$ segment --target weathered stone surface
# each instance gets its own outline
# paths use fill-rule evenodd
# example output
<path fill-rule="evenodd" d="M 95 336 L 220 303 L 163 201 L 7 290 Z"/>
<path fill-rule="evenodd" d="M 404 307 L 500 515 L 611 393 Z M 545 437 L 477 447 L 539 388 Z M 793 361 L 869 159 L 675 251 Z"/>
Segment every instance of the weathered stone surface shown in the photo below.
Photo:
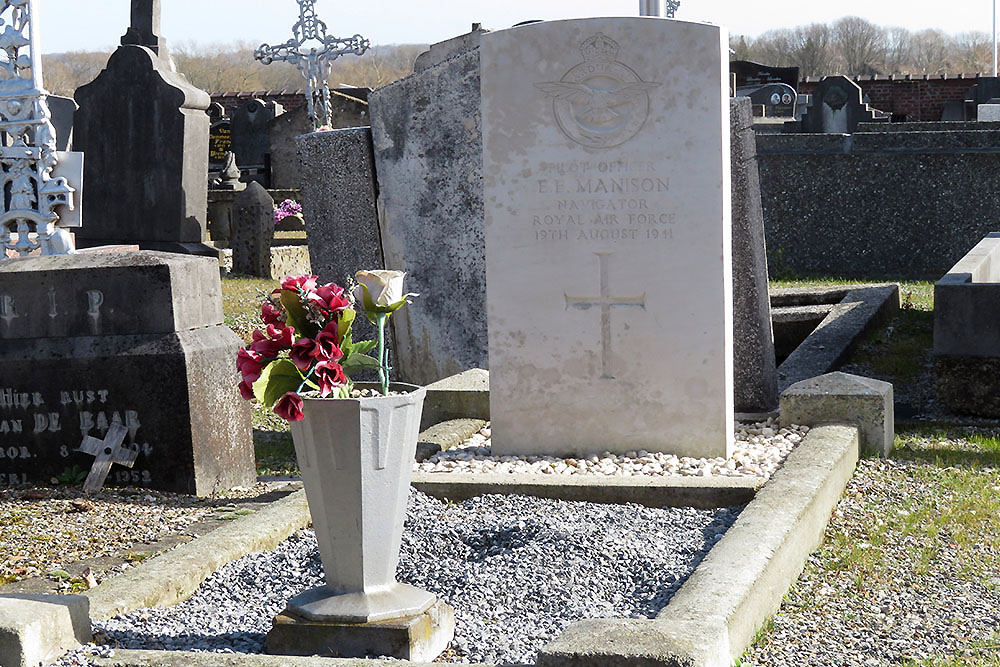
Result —
<path fill-rule="evenodd" d="M 305 179 L 301 173 L 296 138 L 301 135 L 316 131 L 307 114 L 307 107 L 302 106 L 277 116 L 269 124 L 271 188 L 301 188 Z M 331 89 L 330 94 L 331 125 L 332 129 L 355 128 L 369 125 L 367 102 Z"/>
<path fill-rule="evenodd" d="M 302 182 L 302 203 L 304 216 L 307 221 L 309 256 L 312 271 L 324 282 L 334 282 L 344 287 L 354 278 L 356 270 L 385 269 L 380 238 L 376 205 L 374 165 L 370 128 L 353 128 L 306 134 L 298 137 L 296 142 L 302 173 L 309 175 Z M 362 317 L 355 321 L 355 340 L 373 340 L 378 333 L 367 319 Z M 405 307 L 389 320 L 394 325 L 410 307 Z M 407 292 L 419 292 L 408 279 Z M 392 377 L 403 380 L 403 374 L 397 370 Z M 389 353 L 394 353 L 398 346 L 391 344 Z M 419 308 L 424 307 L 422 295 Z"/>
<path fill-rule="evenodd" d="M 38 595 L 22 596 L 0 595 L 0 665 L 7 667 L 33 667 L 54 659 L 64 652 L 91 640 L 88 598 L 77 595 Z"/>
<path fill-rule="evenodd" d="M 733 399 L 729 109 L 724 30 L 706 24 L 622 18 L 541 22 L 481 36 L 483 165 L 487 266 L 492 446 L 495 453 L 574 455 L 644 449 L 700 457 L 728 456 L 732 448 Z"/>
<path fill-rule="evenodd" d="M 274 234 L 274 202 L 271 196 L 263 186 L 256 182 L 251 182 L 245 190 L 236 196 L 233 206 L 232 234 L 231 241 L 233 261 L 232 270 L 235 274 L 271 278 L 271 247 Z"/>
<path fill-rule="evenodd" d="M 860 432 L 860 445 L 862 452 L 886 457 L 892 451 L 894 440 L 894 418 L 893 389 L 890 383 L 840 372 L 835 372 L 796 383 L 782 393 L 780 399 L 780 420 L 783 425 L 794 424 L 812 426 L 827 424 L 845 424 L 856 425 Z"/>
<path fill-rule="evenodd" d="M 977 131 L 945 130 L 951 123 L 937 125 L 941 131 L 930 131 L 926 123 L 912 131 L 895 131 L 894 124 L 848 137 L 841 135 L 757 135 L 757 145 L 769 267 L 772 276 L 833 276 L 858 279 L 938 279 L 976 243 L 993 230 L 1000 215 L 1000 197 L 997 193 L 996 165 L 1000 135 L 996 129 Z"/>
<path fill-rule="evenodd" d="M 0 303 L 4 304 L 0 330 L 0 444 L 8 455 L 0 460 L 0 485 L 43 483 L 74 465 L 88 470 L 94 458 L 76 451 L 85 435 L 103 438 L 110 422 L 119 421 L 130 430 L 125 443 L 138 449 L 138 457 L 132 470 L 113 466 L 107 484 L 127 484 L 202 495 L 252 482 L 255 476 L 248 404 L 239 397 L 234 359 L 241 342 L 222 322 L 221 289 L 216 260 L 150 252 L 134 252 L 29 258 L 0 265 Z"/>
<path fill-rule="evenodd" d="M 447 60 L 373 92 L 369 99 L 380 208 L 379 224 L 386 268 L 407 271 L 407 289 L 421 294 L 419 307 L 404 308 L 392 318 L 396 337 L 397 371 L 401 379 L 419 384 L 427 384 L 470 368 L 482 368 L 488 365 L 482 195 L 482 150 L 480 136 L 479 53 L 476 49 Z"/>
<path fill-rule="evenodd" d="M 859 85 L 845 76 L 826 76 L 811 94 L 811 104 L 802 117 L 801 124 L 803 132 L 825 133 L 853 133 L 860 122 L 871 122 L 880 118 L 888 122 L 888 115 L 872 109 L 862 101 L 862 91 Z"/>
<path fill-rule="evenodd" d="M 206 222 L 209 119 L 205 112 L 210 102 L 208 94 L 190 85 L 183 75 L 171 70 L 170 65 L 144 46 L 122 46 L 113 53 L 104 69 L 94 81 L 77 89 L 74 97 L 79 105 L 74 121 L 74 148 L 86 154 L 85 169 L 84 227 L 75 231 L 79 247 L 120 243 L 135 243 L 147 249 L 217 256 L 214 249 L 203 244 Z"/>
<path fill-rule="evenodd" d="M 77 108 L 76 102 L 71 98 L 49 95 L 45 98 L 51 112 L 51 121 L 56 133 L 56 150 L 63 151 L 72 150 L 73 125 L 75 112 Z"/>
<path fill-rule="evenodd" d="M 777 376 L 768 287 L 768 277 L 758 168 L 750 100 L 744 96 L 730 100 L 732 199 L 733 332 L 734 401 L 736 412 L 764 412 L 776 408 L 778 400 Z"/>

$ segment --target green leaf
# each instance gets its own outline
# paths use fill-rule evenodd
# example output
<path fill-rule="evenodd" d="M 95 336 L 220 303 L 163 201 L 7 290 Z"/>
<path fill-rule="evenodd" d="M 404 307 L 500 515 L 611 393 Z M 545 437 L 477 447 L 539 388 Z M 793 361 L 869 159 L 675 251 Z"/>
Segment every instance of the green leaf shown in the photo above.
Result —
<path fill-rule="evenodd" d="M 270 409 L 286 392 L 297 392 L 304 379 L 297 367 L 289 359 L 280 359 L 271 363 L 263 369 L 261 376 L 252 386 L 256 398 L 265 406 Z"/>
<path fill-rule="evenodd" d="M 286 324 L 293 326 L 299 337 L 314 338 L 319 331 L 319 327 L 308 320 L 306 311 L 302 304 L 299 296 L 296 292 L 289 290 L 281 290 L 279 298 L 286 313 Z"/>
<path fill-rule="evenodd" d="M 352 328 L 357 313 L 353 309 L 347 308 L 340 312 L 338 323 L 338 339 L 350 341 Z"/>
<path fill-rule="evenodd" d="M 359 354 L 365 354 L 377 347 L 377 341 L 361 341 L 352 344 L 352 351 Z"/>
<path fill-rule="evenodd" d="M 341 363 L 345 373 L 349 376 L 361 370 L 370 369 L 379 369 L 379 362 L 374 358 L 364 354 L 355 353 L 350 356 L 342 360 Z"/>

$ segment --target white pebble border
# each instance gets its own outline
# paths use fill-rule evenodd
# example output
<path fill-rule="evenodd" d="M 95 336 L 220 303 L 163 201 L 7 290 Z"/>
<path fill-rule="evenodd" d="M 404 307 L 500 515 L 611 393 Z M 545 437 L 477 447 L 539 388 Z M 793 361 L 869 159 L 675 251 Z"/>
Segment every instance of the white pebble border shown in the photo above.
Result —
<path fill-rule="evenodd" d="M 786 428 L 778 425 L 773 418 L 763 422 L 736 424 L 735 445 L 732 458 L 692 458 L 642 450 L 616 454 L 606 452 L 585 458 L 560 458 L 548 456 L 493 456 L 490 450 L 490 424 L 459 445 L 434 455 L 425 461 L 414 464 L 414 471 L 428 473 L 509 473 L 555 475 L 586 475 L 632 477 L 694 476 L 757 477 L 769 478 L 780 466 L 789 452 L 798 444 L 809 430 L 807 426 L 792 425 Z"/>

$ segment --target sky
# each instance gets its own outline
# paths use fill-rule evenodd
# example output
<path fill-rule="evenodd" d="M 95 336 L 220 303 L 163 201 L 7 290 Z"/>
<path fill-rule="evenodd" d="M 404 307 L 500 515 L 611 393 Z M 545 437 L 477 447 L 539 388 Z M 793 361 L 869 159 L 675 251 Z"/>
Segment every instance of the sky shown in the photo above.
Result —
<path fill-rule="evenodd" d="M 489 29 L 501 29 L 532 18 L 545 20 L 590 16 L 637 16 L 640 0 L 408 0 L 378 0 L 370 1 L 316 0 L 317 15 L 328 24 L 329 34 L 344 38 L 360 32 L 374 44 L 432 43 L 467 32 L 475 21 Z M 835 2 L 811 2 L 807 0 L 683 0 L 676 19 L 708 22 L 727 27 L 731 33 L 755 36 L 768 29 L 831 21 L 846 15 L 858 15 L 880 25 L 899 25 L 914 31 L 935 27 L 952 34 L 969 30 L 992 31 L 993 0 L 951 0 L 945 3 L 922 0 L 839 0 Z M 162 0 L 162 33 L 169 43 L 228 44 L 237 41 L 276 44 L 288 39 L 299 12 L 296 0 Z M 129 22 L 130 0 L 38 0 L 44 53 L 84 50 L 108 50 L 117 45 Z"/>

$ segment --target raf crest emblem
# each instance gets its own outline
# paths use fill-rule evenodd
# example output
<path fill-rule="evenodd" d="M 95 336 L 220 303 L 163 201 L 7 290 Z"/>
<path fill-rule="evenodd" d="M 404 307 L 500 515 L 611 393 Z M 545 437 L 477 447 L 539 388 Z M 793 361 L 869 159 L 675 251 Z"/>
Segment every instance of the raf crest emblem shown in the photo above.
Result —
<path fill-rule="evenodd" d="M 650 102 L 648 92 L 662 84 L 643 81 L 632 69 L 616 60 L 619 49 L 619 44 L 601 32 L 580 44 L 584 61 L 570 69 L 560 81 L 536 83 L 537 87 L 553 100 L 554 116 L 562 132 L 573 141 L 589 148 L 610 148 L 626 142 L 638 133 L 648 117 Z"/>

